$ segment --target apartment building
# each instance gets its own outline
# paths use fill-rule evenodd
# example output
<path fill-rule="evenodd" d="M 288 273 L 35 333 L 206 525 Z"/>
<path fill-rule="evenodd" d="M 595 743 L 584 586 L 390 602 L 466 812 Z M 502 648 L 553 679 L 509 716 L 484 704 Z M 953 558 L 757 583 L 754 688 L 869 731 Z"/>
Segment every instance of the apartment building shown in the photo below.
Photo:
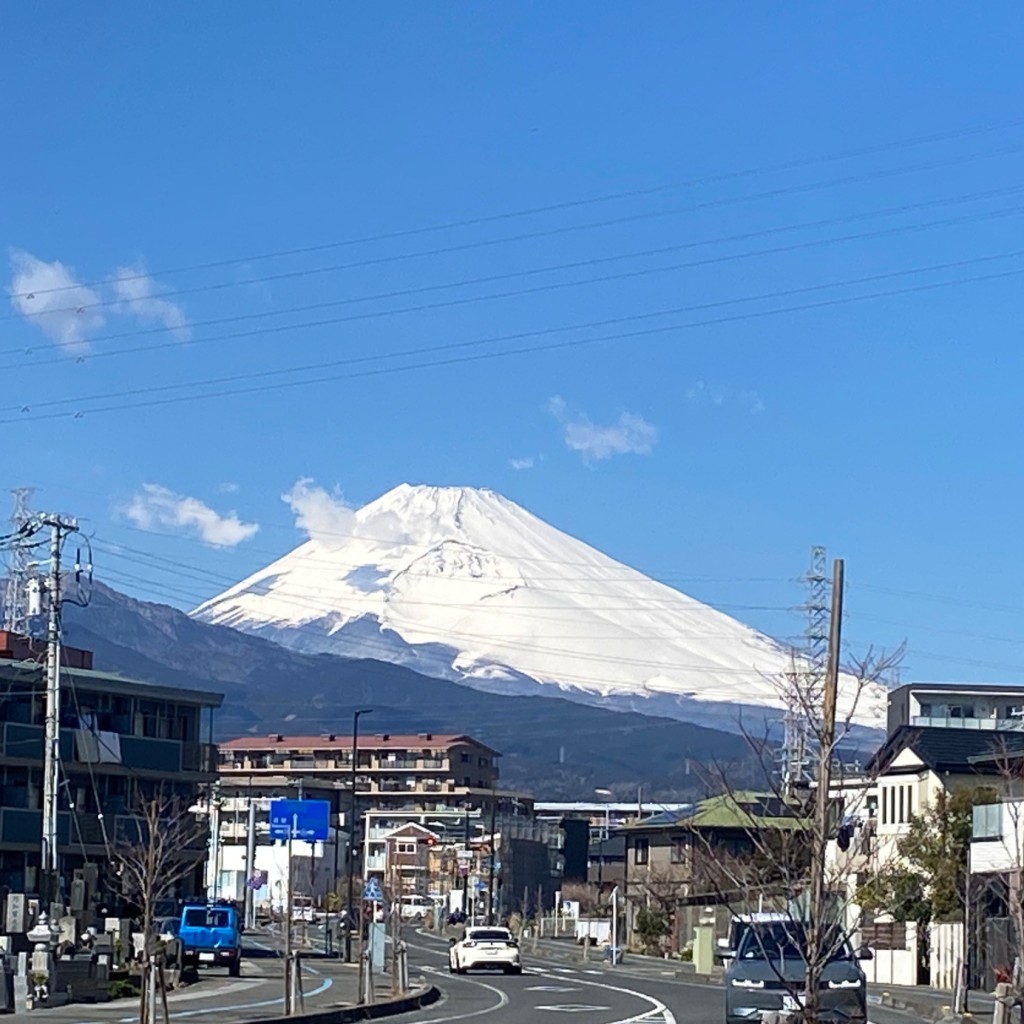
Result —
<path fill-rule="evenodd" d="M 116 888 L 110 877 L 109 852 L 122 835 L 130 832 L 142 802 L 155 795 L 180 798 L 187 806 L 197 802 L 203 789 L 216 780 L 216 751 L 212 743 L 213 713 L 221 704 L 223 695 L 139 681 L 92 669 L 92 653 L 68 647 L 62 649 L 60 733 L 61 783 L 58 795 L 58 848 L 63 895 L 74 904 L 81 902 L 81 889 L 72 894 L 72 885 L 89 863 L 90 898 L 112 901 Z M 0 631 L 0 889 L 31 893 L 39 891 L 42 824 L 43 730 L 45 707 L 45 670 L 38 642 Z M 183 883 L 183 896 L 203 887 L 201 870 Z M 206 838 L 197 836 L 196 845 L 205 848 Z"/>
<path fill-rule="evenodd" d="M 458 802 L 473 807 L 490 806 L 498 784 L 498 753 L 470 736 L 433 734 L 401 735 L 383 734 L 358 736 L 354 770 L 358 800 L 374 807 L 402 807 L 413 803 L 428 810 Z M 335 783 L 349 790 L 353 771 L 353 744 L 351 736 L 326 733 L 320 736 L 287 736 L 279 734 L 233 739 L 220 744 L 219 771 L 222 783 L 243 778 L 257 785 L 263 777 L 286 775 L 290 778 Z"/>

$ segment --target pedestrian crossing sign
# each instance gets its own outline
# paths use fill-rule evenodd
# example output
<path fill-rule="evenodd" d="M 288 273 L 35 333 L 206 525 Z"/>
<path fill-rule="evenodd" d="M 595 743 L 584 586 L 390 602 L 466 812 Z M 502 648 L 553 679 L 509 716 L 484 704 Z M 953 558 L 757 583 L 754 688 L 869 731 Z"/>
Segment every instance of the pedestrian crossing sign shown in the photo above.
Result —
<path fill-rule="evenodd" d="M 365 882 L 362 898 L 364 902 L 384 902 L 384 897 L 379 880 L 374 877 L 372 877 Z"/>

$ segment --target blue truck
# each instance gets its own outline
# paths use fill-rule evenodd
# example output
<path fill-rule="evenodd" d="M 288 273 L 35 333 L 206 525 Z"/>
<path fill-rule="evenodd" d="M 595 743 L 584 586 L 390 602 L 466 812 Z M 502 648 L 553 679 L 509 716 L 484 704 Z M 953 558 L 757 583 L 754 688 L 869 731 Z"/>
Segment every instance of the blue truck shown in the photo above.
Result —
<path fill-rule="evenodd" d="M 182 907 L 178 937 L 181 945 L 181 962 L 183 967 L 226 966 L 230 976 L 236 977 L 240 974 L 242 950 L 241 935 L 242 931 L 237 910 L 232 903 L 220 901 L 187 903 Z"/>

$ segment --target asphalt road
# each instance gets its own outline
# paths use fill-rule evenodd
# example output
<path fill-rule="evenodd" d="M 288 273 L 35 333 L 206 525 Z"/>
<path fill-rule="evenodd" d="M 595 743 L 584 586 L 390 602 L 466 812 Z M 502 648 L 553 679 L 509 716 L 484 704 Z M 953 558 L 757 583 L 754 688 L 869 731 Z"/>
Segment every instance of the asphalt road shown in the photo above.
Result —
<path fill-rule="evenodd" d="M 411 975 L 422 974 L 442 990 L 442 1000 L 425 1009 L 389 1018 L 399 1024 L 441 1024 L 470 1021 L 480 1024 L 540 1024 L 574 1018 L 585 1024 L 723 1024 L 724 1004 L 722 986 L 686 980 L 657 962 L 634 957 L 615 967 L 599 962 L 580 962 L 577 948 L 568 943 L 543 943 L 535 953 L 527 942 L 524 952 L 524 972 L 521 976 L 483 973 L 450 976 L 447 969 L 448 941 L 406 928 Z M 181 1024 L 208 1022 L 233 1024 L 282 1014 L 283 973 L 274 935 L 250 936 L 241 978 L 232 979 L 219 969 L 202 973 L 200 982 L 169 995 L 170 1017 Z M 330 959 L 305 962 L 305 1006 L 307 1010 L 355 1000 L 355 969 Z M 72 1006 L 3 1018 L 7 1021 L 53 1021 L 57 1024 L 132 1024 L 137 1021 L 137 1004 L 127 999 L 106 1004 Z M 916 1018 L 879 1007 L 869 1007 L 870 1024 L 906 1024 Z"/>
<path fill-rule="evenodd" d="M 447 974 L 447 943 L 431 936 L 410 933 L 406 938 L 410 951 L 410 961 L 445 992 L 442 1001 L 427 1009 L 390 1018 L 398 1024 L 440 1024 L 470 1020 L 484 1024 L 540 1024 L 573 1018 L 587 1024 L 721 1024 L 725 1012 L 722 986 L 682 980 L 656 963 L 628 957 L 623 964 L 581 963 L 574 948 L 560 949 L 544 944 L 533 954 L 528 943 L 524 949 L 524 974 L 516 977 L 481 972 L 457 977 Z M 915 1018 L 879 1007 L 869 1007 L 870 1024 L 906 1024 Z"/>

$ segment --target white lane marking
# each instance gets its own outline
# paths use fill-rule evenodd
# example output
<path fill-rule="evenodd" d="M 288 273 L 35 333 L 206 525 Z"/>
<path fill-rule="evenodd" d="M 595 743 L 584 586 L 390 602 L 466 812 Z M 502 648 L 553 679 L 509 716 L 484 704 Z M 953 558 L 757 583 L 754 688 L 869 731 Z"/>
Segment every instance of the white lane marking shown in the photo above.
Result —
<path fill-rule="evenodd" d="M 676 1018 L 664 1003 L 652 996 L 632 989 L 584 979 L 580 978 L 577 983 L 588 986 L 621 993 L 632 996 L 651 1005 L 651 1009 L 614 1023 L 615 1024 L 677 1024 Z M 542 976 L 544 971 L 538 971 Z"/>
<path fill-rule="evenodd" d="M 563 993 L 576 992 L 581 991 L 577 988 L 572 986 L 546 985 L 535 985 L 526 987 L 526 991 L 531 991 L 557 993 Z"/>
<path fill-rule="evenodd" d="M 555 1004 L 551 1005 L 539 1005 L 533 1008 L 539 1011 L 546 1011 L 572 1013 L 599 1011 L 604 1011 L 610 1009 L 610 1007 L 601 1005 L 579 1004 Z"/>
<path fill-rule="evenodd" d="M 580 973 L 575 969 L 561 967 L 553 967 L 549 969 L 554 972 L 565 974 L 573 974 Z"/>
<path fill-rule="evenodd" d="M 588 975 L 597 976 L 603 976 L 604 971 L 589 969 L 585 969 L 581 972 Z"/>
<path fill-rule="evenodd" d="M 451 1021 L 459 1021 L 490 1014 L 507 1006 L 509 1002 L 508 996 L 498 988 L 479 981 L 460 976 L 452 975 L 451 980 L 483 988 L 498 996 L 499 1001 L 491 1006 L 462 1014 L 457 1014 L 438 1018 L 433 1016 L 427 1020 L 426 1024 L 444 1024 Z M 424 965 L 421 970 L 434 974 L 440 974 L 445 973 L 439 969 Z M 431 949 L 426 952 L 436 952 Z"/>

